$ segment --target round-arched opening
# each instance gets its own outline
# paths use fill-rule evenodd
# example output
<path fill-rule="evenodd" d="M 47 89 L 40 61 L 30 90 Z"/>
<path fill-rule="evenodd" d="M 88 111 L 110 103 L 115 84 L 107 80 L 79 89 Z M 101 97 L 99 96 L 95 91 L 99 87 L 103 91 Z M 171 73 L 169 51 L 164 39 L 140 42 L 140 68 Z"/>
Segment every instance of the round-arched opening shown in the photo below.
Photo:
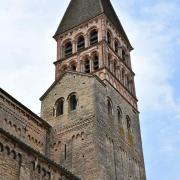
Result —
<path fill-rule="evenodd" d="M 107 32 L 107 41 L 110 46 L 111 44 L 111 34 L 108 30 Z"/>
<path fill-rule="evenodd" d="M 82 35 L 78 37 L 77 44 L 77 51 L 79 51 L 85 48 L 85 40 L 83 35 Z"/>
<path fill-rule="evenodd" d="M 95 29 L 93 29 L 90 33 L 90 45 L 94 45 L 94 44 L 98 43 L 98 31 Z"/>
<path fill-rule="evenodd" d="M 96 53 L 93 57 L 93 65 L 94 71 L 98 70 L 99 68 L 99 58 L 97 54 Z"/>
<path fill-rule="evenodd" d="M 69 111 L 73 111 L 77 109 L 77 98 L 75 94 L 71 94 L 73 95 L 70 95 L 69 100 Z"/>
<path fill-rule="evenodd" d="M 90 60 L 88 59 L 86 59 L 84 63 L 85 73 L 90 73 Z"/>
<path fill-rule="evenodd" d="M 64 47 L 64 54 L 66 58 L 72 55 L 72 45 L 71 41 L 70 41 L 66 43 Z"/>

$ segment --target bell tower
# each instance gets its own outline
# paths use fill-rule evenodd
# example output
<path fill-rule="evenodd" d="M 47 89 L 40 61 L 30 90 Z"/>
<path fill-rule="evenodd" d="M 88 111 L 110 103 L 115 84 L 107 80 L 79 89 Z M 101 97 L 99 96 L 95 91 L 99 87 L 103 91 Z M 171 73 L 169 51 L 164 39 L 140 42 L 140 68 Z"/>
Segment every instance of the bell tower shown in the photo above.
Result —
<path fill-rule="evenodd" d="M 143 154 L 139 121 L 139 114 L 134 82 L 134 73 L 132 69 L 130 53 L 133 49 L 123 28 L 112 6 L 110 0 L 71 0 L 69 5 L 54 36 L 57 43 L 57 59 L 54 63 L 55 67 L 55 81 L 41 98 L 42 103 L 41 112 L 41 116 L 53 126 L 52 139 L 50 150 L 50 157 L 55 161 L 63 165 L 69 170 L 82 179 L 86 180 L 90 180 L 94 179 L 99 180 L 146 180 Z"/>

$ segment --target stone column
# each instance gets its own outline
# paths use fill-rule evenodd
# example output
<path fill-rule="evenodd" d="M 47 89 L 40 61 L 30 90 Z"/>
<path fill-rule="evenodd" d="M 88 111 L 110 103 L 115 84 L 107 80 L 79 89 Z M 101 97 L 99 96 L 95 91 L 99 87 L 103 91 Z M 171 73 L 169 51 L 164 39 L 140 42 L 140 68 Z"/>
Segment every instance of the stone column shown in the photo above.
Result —
<path fill-rule="evenodd" d="M 103 59 L 103 47 L 102 43 L 99 47 L 99 57 L 98 55 L 99 59 L 99 68 L 103 67 L 104 64 Z"/>
<path fill-rule="evenodd" d="M 81 61 L 80 64 L 80 71 L 83 72 L 84 72 L 84 61 Z"/>
<path fill-rule="evenodd" d="M 119 55 L 121 58 L 122 60 L 122 46 L 120 46 L 119 49 Z"/>
<path fill-rule="evenodd" d="M 89 45 L 89 38 L 87 33 L 84 37 L 85 39 L 85 47 L 86 49 Z"/>
<path fill-rule="evenodd" d="M 94 69 L 93 64 L 93 57 L 91 56 L 89 57 L 90 65 L 90 72 L 93 72 Z"/>
<path fill-rule="evenodd" d="M 111 46 L 113 49 L 114 51 L 115 49 L 115 39 L 116 38 L 112 37 L 111 42 Z"/>
<path fill-rule="evenodd" d="M 65 57 L 65 53 L 64 52 L 65 46 L 63 44 L 61 47 L 61 51 L 60 58 L 64 58 Z"/>
<path fill-rule="evenodd" d="M 113 60 L 110 60 L 110 71 L 113 72 Z"/>
<path fill-rule="evenodd" d="M 102 17 L 101 22 L 101 32 L 102 40 L 106 40 L 106 30 L 107 28 L 106 21 L 105 17 Z"/>
<path fill-rule="evenodd" d="M 72 52 L 73 54 L 76 53 L 77 50 L 76 49 L 77 42 L 75 41 L 73 41 L 72 44 Z"/>
<path fill-rule="evenodd" d="M 81 71 L 80 56 L 78 53 L 77 58 L 77 64 L 76 71 L 79 72 Z"/>

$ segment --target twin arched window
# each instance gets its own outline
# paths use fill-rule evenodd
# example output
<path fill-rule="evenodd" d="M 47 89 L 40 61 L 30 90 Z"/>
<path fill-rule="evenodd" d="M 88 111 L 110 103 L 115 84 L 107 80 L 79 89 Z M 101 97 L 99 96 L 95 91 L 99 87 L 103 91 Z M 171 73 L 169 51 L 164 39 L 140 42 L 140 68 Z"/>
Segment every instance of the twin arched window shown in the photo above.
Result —
<path fill-rule="evenodd" d="M 53 111 L 53 115 L 56 117 L 60 116 L 64 114 L 64 98 L 60 98 L 56 101 Z M 73 111 L 77 109 L 77 98 L 75 94 L 74 93 L 70 95 L 68 99 L 69 107 L 69 111 Z"/>
<path fill-rule="evenodd" d="M 66 58 L 72 55 L 73 52 L 72 43 L 71 41 L 67 41 L 69 42 L 65 43 L 64 48 L 64 54 L 65 58 Z M 95 29 L 93 29 L 90 33 L 90 45 L 94 45 L 94 44 L 98 43 L 98 31 Z M 79 51 L 85 48 L 85 39 L 83 35 L 80 35 L 77 40 L 77 51 Z"/>

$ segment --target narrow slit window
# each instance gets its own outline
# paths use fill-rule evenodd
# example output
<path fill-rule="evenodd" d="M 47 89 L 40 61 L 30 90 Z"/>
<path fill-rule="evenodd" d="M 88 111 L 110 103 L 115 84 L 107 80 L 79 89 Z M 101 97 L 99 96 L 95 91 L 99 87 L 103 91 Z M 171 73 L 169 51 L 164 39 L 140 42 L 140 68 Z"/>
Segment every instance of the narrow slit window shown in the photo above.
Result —
<path fill-rule="evenodd" d="M 107 33 L 107 41 L 110 46 L 111 44 L 111 35 L 109 31 Z"/>
<path fill-rule="evenodd" d="M 126 53 L 123 49 L 122 51 L 122 60 L 125 61 L 126 59 Z"/>
<path fill-rule="evenodd" d="M 116 39 L 115 44 L 115 52 L 118 53 L 119 44 L 118 43 Z"/>
<path fill-rule="evenodd" d="M 64 158 L 66 161 L 67 157 L 67 147 L 65 143 L 64 150 Z"/>
<path fill-rule="evenodd" d="M 110 100 L 108 98 L 108 113 L 109 117 L 112 117 L 112 104 Z"/>
<path fill-rule="evenodd" d="M 131 120 L 129 116 L 126 116 L 127 129 L 129 132 L 131 129 Z"/>

